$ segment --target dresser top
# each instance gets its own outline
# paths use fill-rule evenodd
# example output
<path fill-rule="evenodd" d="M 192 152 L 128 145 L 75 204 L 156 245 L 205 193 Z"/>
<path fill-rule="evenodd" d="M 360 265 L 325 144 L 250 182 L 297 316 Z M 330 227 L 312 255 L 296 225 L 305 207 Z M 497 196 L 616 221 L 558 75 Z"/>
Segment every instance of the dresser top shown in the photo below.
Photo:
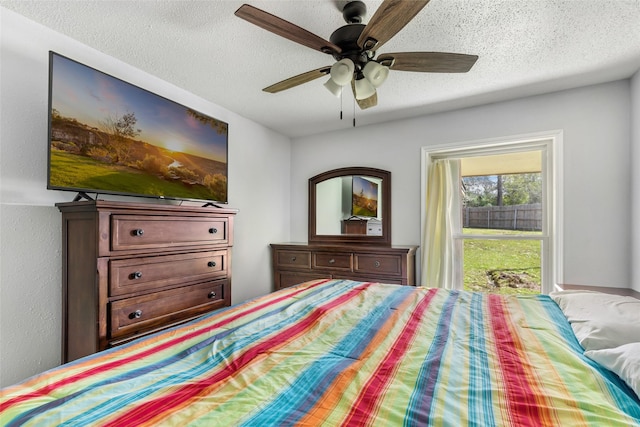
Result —
<path fill-rule="evenodd" d="M 186 204 L 177 205 L 175 204 L 145 203 L 116 201 L 95 200 L 91 201 L 82 201 L 58 203 L 56 205 L 61 212 L 83 212 L 101 210 L 134 211 L 161 212 L 172 212 L 181 213 L 190 212 L 203 214 L 214 214 L 233 215 L 237 214 L 238 210 L 230 208 L 221 208 L 213 206 L 206 206 Z"/>
<path fill-rule="evenodd" d="M 388 246 L 359 244 L 309 244 L 306 242 L 285 242 L 281 243 L 272 243 L 271 247 L 279 249 L 284 249 L 301 250 L 305 249 L 312 250 L 339 251 L 366 252 L 405 252 L 411 254 L 417 250 L 418 246 L 414 245 L 394 245 Z"/>

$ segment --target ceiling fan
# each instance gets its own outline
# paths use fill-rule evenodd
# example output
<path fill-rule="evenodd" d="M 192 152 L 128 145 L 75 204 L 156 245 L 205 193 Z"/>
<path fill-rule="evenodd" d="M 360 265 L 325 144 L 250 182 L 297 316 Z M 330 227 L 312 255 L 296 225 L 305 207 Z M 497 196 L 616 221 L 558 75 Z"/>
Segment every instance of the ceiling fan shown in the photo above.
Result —
<path fill-rule="evenodd" d="M 327 75 L 331 76 L 324 86 L 336 96 L 340 96 L 342 87 L 350 83 L 357 103 L 362 110 L 377 105 L 377 96 L 376 89 L 386 80 L 389 70 L 423 72 L 454 73 L 468 72 L 478 59 L 478 55 L 436 52 L 406 52 L 381 54 L 376 59 L 376 51 L 412 20 L 430 0 L 384 0 L 367 25 L 361 23 L 367 8 L 362 1 L 350 1 L 343 7 L 343 17 L 347 23 L 333 32 L 328 41 L 294 24 L 248 4 L 244 4 L 236 11 L 235 15 L 268 31 L 313 49 L 332 56 L 337 62 L 333 64 L 300 74 L 264 88 L 265 92 L 274 93 L 289 89 Z"/>

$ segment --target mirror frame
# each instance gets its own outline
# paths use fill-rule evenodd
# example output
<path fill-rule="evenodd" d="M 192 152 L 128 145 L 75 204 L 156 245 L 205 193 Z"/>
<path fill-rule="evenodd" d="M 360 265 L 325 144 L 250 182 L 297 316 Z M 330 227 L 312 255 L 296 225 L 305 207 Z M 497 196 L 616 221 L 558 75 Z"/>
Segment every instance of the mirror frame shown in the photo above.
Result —
<path fill-rule="evenodd" d="M 332 170 L 319 174 L 309 179 L 308 203 L 309 207 L 308 216 L 308 240 L 309 244 L 362 244 L 384 246 L 391 246 L 391 172 L 384 170 L 374 168 L 362 167 L 347 167 Z M 316 232 L 316 185 L 326 180 L 351 175 L 368 176 L 382 179 L 381 186 L 382 197 L 381 204 L 383 215 L 382 222 L 382 236 L 373 236 L 349 234 L 333 235 L 318 235 Z"/>

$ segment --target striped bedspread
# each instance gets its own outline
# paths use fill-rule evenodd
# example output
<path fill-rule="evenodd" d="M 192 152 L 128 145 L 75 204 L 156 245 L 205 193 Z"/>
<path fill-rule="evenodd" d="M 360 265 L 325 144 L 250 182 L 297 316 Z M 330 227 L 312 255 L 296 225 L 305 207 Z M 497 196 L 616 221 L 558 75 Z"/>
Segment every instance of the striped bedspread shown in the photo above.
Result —
<path fill-rule="evenodd" d="M 62 366 L 3 390 L 0 400 L 0 424 L 41 426 L 66 425 L 256 426 L 289 425 L 322 426 L 428 426 L 432 425 L 463 426 L 618 426 L 640 425 L 640 401 L 618 377 L 583 356 L 582 350 L 558 306 L 548 296 L 504 297 L 464 292 L 338 280 L 310 282 L 213 313 L 181 327 Z"/>

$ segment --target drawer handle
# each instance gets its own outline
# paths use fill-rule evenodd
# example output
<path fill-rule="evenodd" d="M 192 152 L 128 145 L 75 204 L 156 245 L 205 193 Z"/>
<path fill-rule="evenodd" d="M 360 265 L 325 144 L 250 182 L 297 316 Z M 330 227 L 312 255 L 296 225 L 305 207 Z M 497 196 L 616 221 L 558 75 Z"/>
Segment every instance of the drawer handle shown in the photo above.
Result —
<path fill-rule="evenodd" d="M 130 275 L 130 279 L 134 279 L 133 280 L 142 278 L 142 272 L 138 271 L 136 271 Z"/>
<path fill-rule="evenodd" d="M 129 318 L 132 319 L 139 319 L 142 315 L 142 310 L 137 310 L 131 313 L 130 312 Z"/>
<path fill-rule="evenodd" d="M 209 228 L 209 233 L 212 234 L 216 234 L 218 232 L 217 228 Z"/>
<path fill-rule="evenodd" d="M 217 265 L 215 261 L 209 261 L 207 265 L 209 266 L 207 267 L 216 267 L 216 265 Z"/>
<path fill-rule="evenodd" d="M 335 259 L 331 259 L 327 262 L 329 262 L 329 264 L 334 264 L 336 262 Z"/>
<path fill-rule="evenodd" d="M 378 268 L 379 268 L 381 264 L 380 265 L 380 261 L 376 260 L 374 264 L 375 267 Z"/>
<path fill-rule="evenodd" d="M 142 229 L 134 229 L 131 234 L 134 236 L 135 236 L 139 237 L 144 235 L 144 230 Z"/>
<path fill-rule="evenodd" d="M 217 295 L 215 291 L 211 291 L 210 293 L 209 291 L 208 298 L 211 299 L 212 299 L 216 297 Z"/>
<path fill-rule="evenodd" d="M 295 262 L 297 258 L 298 257 L 294 256 L 291 258 L 291 262 Z"/>

